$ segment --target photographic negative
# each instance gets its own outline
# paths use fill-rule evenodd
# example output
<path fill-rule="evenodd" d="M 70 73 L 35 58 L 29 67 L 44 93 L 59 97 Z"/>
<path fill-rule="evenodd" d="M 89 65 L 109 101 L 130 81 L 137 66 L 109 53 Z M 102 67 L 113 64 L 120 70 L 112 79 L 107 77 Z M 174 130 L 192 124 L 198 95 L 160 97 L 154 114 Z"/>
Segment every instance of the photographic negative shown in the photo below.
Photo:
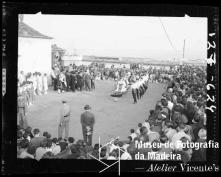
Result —
<path fill-rule="evenodd" d="M 153 172 L 168 172 L 218 171 L 217 159 L 214 152 L 218 151 L 219 145 L 217 137 L 217 129 L 212 127 L 217 120 L 217 98 L 218 80 L 216 71 L 217 43 L 217 25 L 210 29 L 211 18 L 205 16 L 199 17 L 186 14 L 182 16 L 151 15 L 143 16 L 110 15 L 46 14 L 40 12 L 36 14 L 29 14 L 21 13 L 17 15 L 18 21 L 17 39 L 18 43 L 17 58 L 17 144 L 17 159 L 22 161 L 31 160 L 37 163 L 50 163 L 54 160 L 75 160 L 80 163 L 80 159 L 84 159 L 88 163 L 95 163 L 103 166 L 91 171 L 102 173 L 113 170 L 118 172 L 127 171 L 126 164 L 138 161 L 144 164 L 140 166 L 131 167 L 132 171 Z M 203 168 L 195 163 L 208 164 Z"/>

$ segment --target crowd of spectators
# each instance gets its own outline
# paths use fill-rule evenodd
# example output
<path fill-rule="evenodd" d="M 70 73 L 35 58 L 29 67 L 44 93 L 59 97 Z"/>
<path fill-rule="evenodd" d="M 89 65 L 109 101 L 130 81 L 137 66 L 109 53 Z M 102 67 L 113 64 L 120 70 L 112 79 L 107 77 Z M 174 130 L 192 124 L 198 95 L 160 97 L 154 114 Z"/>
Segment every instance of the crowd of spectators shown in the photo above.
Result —
<path fill-rule="evenodd" d="M 157 69 L 149 70 L 151 76 L 150 79 L 168 84 L 167 85 L 165 92 L 156 104 L 154 109 L 150 110 L 147 114 L 147 118 L 143 123 L 139 123 L 138 127 L 130 130 L 128 138 L 124 140 L 117 139 L 107 146 L 103 147 L 97 143 L 90 147 L 82 140 L 75 141 L 73 137 L 66 139 L 51 137 L 50 133 L 46 132 L 41 132 L 37 128 L 32 131 L 32 127 L 23 128 L 18 126 L 17 137 L 17 158 L 29 158 L 38 160 L 43 159 L 93 159 L 93 157 L 111 160 L 118 159 L 119 155 L 122 160 L 135 160 L 135 155 L 139 152 L 145 155 L 145 159 L 148 159 L 148 152 L 174 154 L 180 154 L 183 162 L 194 161 L 206 161 L 206 150 L 202 148 L 197 149 L 191 148 L 143 148 L 139 149 L 135 147 L 136 142 L 164 143 L 168 142 L 176 143 L 179 139 L 183 142 L 206 142 L 207 138 L 206 119 L 205 106 L 206 108 L 206 68 L 199 66 L 176 66 L 166 70 L 161 68 Z M 118 148 L 122 149 L 119 154 Z"/>

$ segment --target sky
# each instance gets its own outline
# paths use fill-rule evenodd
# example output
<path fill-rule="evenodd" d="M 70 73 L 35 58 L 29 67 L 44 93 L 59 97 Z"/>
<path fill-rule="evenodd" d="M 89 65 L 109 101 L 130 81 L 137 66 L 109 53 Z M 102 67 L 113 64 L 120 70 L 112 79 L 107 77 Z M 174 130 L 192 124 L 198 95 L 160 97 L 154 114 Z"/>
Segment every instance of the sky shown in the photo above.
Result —
<path fill-rule="evenodd" d="M 133 57 L 159 59 L 166 59 L 183 58 L 183 51 L 184 41 L 185 39 L 185 52 L 184 58 L 189 59 L 205 59 L 207 56 L 207 18 L 191 17 L 163 17 L 119 16 L 65 15 L 58 15 L 26 14 L 24 17 L 23 22 L 37 30 L 43 34 L 53 37 L 52 43 L 70 52 L 75 52 L 80 55 L 92 55 L 116 57 Z M 170 39 L 171 43 L 169 42 L 168 38 Z"/>

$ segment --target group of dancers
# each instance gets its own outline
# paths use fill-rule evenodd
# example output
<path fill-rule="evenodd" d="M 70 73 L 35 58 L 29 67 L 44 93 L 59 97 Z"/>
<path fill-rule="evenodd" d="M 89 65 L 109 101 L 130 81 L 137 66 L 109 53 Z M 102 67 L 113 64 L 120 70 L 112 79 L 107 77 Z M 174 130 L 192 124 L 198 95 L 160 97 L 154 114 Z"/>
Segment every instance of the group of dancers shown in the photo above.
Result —
<path fill-rule="evenodd" d="M 148 74 L 141 76 L 139 80 L 137 77 L 137 80 L 131 85 L 133 100 L 134 98 L 134 104 L 136 104 L 138 100 L 142 98 L 148 88 L 148 84 L 149 76 Z"/>

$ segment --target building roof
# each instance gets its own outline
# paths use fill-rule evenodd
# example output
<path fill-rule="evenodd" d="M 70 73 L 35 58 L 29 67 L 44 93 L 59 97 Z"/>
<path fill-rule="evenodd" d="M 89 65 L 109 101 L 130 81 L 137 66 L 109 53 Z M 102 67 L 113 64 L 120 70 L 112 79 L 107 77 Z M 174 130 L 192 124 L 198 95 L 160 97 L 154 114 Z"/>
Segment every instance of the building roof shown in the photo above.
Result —
<path fill-rule="evenodd" d="M 52 47 L 52 51 L 61 51 L 65 52 L 65 49 L 63 49 L 59 47 L 55 44 L 54 44 L 50 47 Z"/>
<path fill-rule="evenodd" d="M 19 22 L 18 33 L 18 37 L 34 38 L 49 39 L 53 39 L 53 38 L 40 33 L 41 32 L 39 32 L 26 24 L 23 22 Z"/>

